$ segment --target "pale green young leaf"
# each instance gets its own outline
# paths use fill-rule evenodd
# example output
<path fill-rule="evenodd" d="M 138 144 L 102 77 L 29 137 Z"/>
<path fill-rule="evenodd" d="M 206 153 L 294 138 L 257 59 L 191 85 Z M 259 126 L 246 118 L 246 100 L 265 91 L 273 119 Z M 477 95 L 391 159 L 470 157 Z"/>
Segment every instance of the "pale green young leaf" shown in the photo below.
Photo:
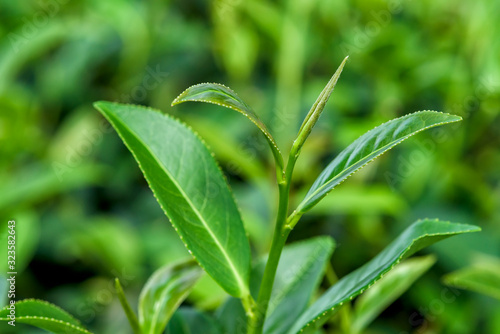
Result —
<path fill-rule="evenodd" d="M 356 140 L 338 155 L 322 172 L 311 187 L 306 196 L 299 205 L 295 212 L 303 213 L 309 210 L 325 196 L 336 186 L 342 182 L 348 177 L 374 159 L 411 136 L 423 130 L 440 125 L 452 122 L 460 121 L 461 117 L 439 112 L 431 111 L 420 111 L 392 120 L 381 125 L 364 134 Z"/>
<path fill-rule="evenodd" d="M 297 138 L 294 143 L 293 148 L 295 154 L 299 154 L 302 147 L 324 109 L 334 89 L 346 62 L 349 56 L 346 56 L 339 67 L 322 91 L 308 113 L 301 126 L 299 130 Z"/>
<path fill-rule="evenodd" d="M 28 299 L 15 302 L 15 319 L 16 323 L 28 324 L 51 332 L 57 334 L 92 334 L 84 328 L 80 322 L 71 315 L 57 306 L 41 300 Z M 0 310 L 0 321 L 10 321 L 9 314 L 11 305 L 9 304 Z"/>
<path fill-rule="evenodd" d="M 175 313 L 168 325 L 165 334 L 201 334 L 199 333 L 208 334 L 223 334 L 220 324 L 219 324 L 209 315 L 192 308 L 180 308 Z"/>
<path fill-rule="evenodd" d="M 122 287 L 118 278 L 116 278 L 115 281 L 115 288 L 118 298 L 123 309 L 125 313 L 131 327 L 134 333 L 135 334 L 142 334 L 138 321 L 136 314 L 135 314 L 130 305 L 126 297 Z"/>
<path fill-rule="evenodd" d="M 143 334 L 162 334 L 170 318 L 190 292 L 194 285 L 204 272 L 200 268 L 195 261 L 190 261 L 181 263 L 168 265 L 157 270 L 150 278 L 141 292 L 139 300 L 139 322 Z"/>
<path fill-rule="evenodd" d="M 361 267 L 342 278 L 334 285 L 330 288 L 297 319 L 292 328 L 288 333 L 293 334 L 300 333 L 306 328 L 314 329 L 315 325 L 319 325 L 335 314 L 342 305 L 362 293 L 380 279 L 403 259 L 408 257 L 421 249 L 441 240 L 457 234 L 479 231 L 480 228 L 470 225 L 453 223 L 427 219 L 425 220 L 420 220 L 410 226 L 386 248 L 374 258 Z"/>
<path fill-rule="evenodd" d="M 152 109 L 138 106 L 106 102 L 99 102 L 94 105 L 111 123 L 136 159 L 158 201 L 188 249 L 208 274 L 231 295 L 239 297 L 248 296 L 248 285 L 250 266 L 250 247 L 237 206 L 221 171 L 211 153 L 198 136 L 189 128 L 177 120 Z"/>
<path fill-rule="evenodd" d="M 384 310 L 405 292 L 421 276 L 437 261 L 434 255 L 427 255 L 429 256 L 412 258 L 404 261 L 388 273 L 357 299 L 355 304 L 353 318 L 351 326 L 352 333 L 360 333 Z"/>
<path fill-rule="evenodd" d="M 448 274 L 442 278 L 447 285 L 472 291 L 480 293 L 500 300 L 500 259 L 499 259 L 484 255 L 475 257 L 473 264 L 467 267 Z"/>
<path fill-rule="evenodd" d="M 283 166 L 283 159 L 280 151 L 272 135 L 265 125 L 254 111 L 231 89 L 221 84 L 213 83 L 202 83 L 189 87 L 184 91 L 172 102 L 172 106 L 185 102 L 191 101 L 198 102 L 204 102 L 226 107 L 239 112 L 245 116 L 257 126 L 261 132 L 265 135 L 277 164 L 282 168 Z"/>

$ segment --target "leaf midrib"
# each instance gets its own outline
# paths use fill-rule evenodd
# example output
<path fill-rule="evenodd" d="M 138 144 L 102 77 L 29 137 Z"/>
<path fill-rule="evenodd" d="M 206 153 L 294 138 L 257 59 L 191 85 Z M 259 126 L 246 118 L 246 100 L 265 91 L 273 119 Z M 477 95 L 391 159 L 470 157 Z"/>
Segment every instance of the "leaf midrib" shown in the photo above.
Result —
<path fill-rule="evenodd" d="M 158 159 L 152 152 L 148 146 L 144 142 L 135 132 L 124 124 L 120 119 L 116 117 L 115 120 L 122 126 L 126 129 L 141 143 L 146 150 L 153 158 L 156 162 L 167 175 L 178 190 L 183 196 L 186 201 L 193 210 L 208 232 L 228 262 L 231 270 L 235 277 L 241 290 L 245 294 L 247 294 L 247 288 L 239 274 L 231 259 L 216 236 L 215 235 L 203 217 L 177 182 L 172 176 L 168 170 Z M 152 189 L 153 185 L 148 181 Z"/>

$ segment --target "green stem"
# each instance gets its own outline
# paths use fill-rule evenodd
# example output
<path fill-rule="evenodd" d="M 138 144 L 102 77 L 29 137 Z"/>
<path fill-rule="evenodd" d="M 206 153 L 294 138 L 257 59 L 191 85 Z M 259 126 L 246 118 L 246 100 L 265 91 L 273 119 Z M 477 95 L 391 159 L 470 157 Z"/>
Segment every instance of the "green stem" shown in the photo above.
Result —
<path fill-rule="evenodd" d="M 268 307 L 277 268 L 282 250 L 285 244 L 287 238 L 290 232 L 288 229 L 282 229 L 287 219 L 289 186 L 286 181 L 279 184 L 279 205 L 275 228 L 272 243 L 260 288 L 254 317 L 250 319 L 247 334 L 261 334 L 263 329 L 264 322 Z"/>
<path fill-rule="evenodd" d="M 261 334 L 262 332 L 276 273 L 282 250 L 291 231 L 287 223 L 290 187 L 294 166 L 299 154 L 299 150 L 296 145 L 293 145 L 287 163 L 286 169 L 278 179 L 279 193 L 279 203 L 275 229 L 267 263 L 264 272 L 263 278 L 261 283 L 255 311 L 254 318 L 250 319 L 248 325 L 248 334 Z"/>

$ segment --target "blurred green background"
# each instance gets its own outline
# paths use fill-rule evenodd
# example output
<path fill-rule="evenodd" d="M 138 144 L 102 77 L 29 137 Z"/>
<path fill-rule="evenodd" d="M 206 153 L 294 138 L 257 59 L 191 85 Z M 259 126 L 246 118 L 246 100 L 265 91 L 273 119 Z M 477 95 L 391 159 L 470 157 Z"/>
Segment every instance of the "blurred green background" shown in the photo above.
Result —
<path fill-rule="evenodd" d="M 293 191 L 295 204 L 333 156 L 364 132 L 385 121 L 418 110 L 433 109 L 461 115 L 465 121 L 417 135 L 350 178 L 304 218 L 291 235 L 290 242 L 323 233 L 333 236 L 339 245 L 331 261 L 341 277 L 371 258 L 415 219 L 427 217 L 479 225 L 484 232 L 453 238 L 427 250 L 438 255 L 439 262 L 370 327 L 370 333 L 500 333 L 500 301 L 471 292 L 454 290 L 453 297 L 440 278 L 447 273 L 472 264 L 478 253 L 500 258 L 500 26 L 498 1 L 405 0 L 373 1 L 289 0 L 139 1 L 0 0 L 0 235 L 4 246 L 8 218 L 17 220 L 17 298 L 41 298 L 60 305 L 97 333 L 128 333 L 127 322 L 112 288 L 114 276 L 120 278 L 133 304 L 148 276 L 161 265 L 189 256 L 156 202 L 131 155 L 115 133 L 92 106 L 92 101 L 108 100 L 148 105 L 183 119 L 206 139 L 222 166 L 237 199 L 256 255 L 265 253 L 269 247 L 276 194 L 270 156 L 263 137 L 241 115 L 210 105 L 186 104 L 171 109 L 170 102 L 189 85 L 209 81 L 224 83 L 235 90 L 268 124 L 286 152 L 303 118 L 345 55 L 350 57 L 331 99 L 303 151 L 294 174 L 297 183 Z M 206 277 L 187 301 L 209 311 L 217 307 L 227 295 Z M 31 327 L 20 327 L 20 333 L 39 333 Z M 6 256 L 1 255 L 0 266 L 5 273 Z"/>

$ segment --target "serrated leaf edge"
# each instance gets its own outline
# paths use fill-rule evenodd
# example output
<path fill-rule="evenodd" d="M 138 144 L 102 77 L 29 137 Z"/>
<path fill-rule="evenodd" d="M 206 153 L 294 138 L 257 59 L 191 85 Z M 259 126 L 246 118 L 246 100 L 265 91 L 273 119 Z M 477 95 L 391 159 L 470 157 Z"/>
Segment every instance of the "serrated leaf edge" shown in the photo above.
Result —
<path fill-rule="evenodd" d="M 406 248 L 402 252 L 396 261 L 388 268 L 382 272 L 379 276 L 375 278 L 364 288 L 360 290 L 328 309 L 323 311 L 319 316 L 310 321 L 296 333 L 301 333 L 308 327 L 312 324 L 328 315 L 330 312 L 334 311 L 337 307 L 341 307 L 346 302 L 351 301 L 357 296 L 363 293 L 368 289 L 372 287 L 374 283 L 378 281 L 394 268 L 404 257 L 412 247 L 416 241 L 420 240 L 420 239 L 432 236 L 441 236 L 466 233 L 479 231 L 482 229 L 478 227 L 474 227 L 469 229 L 458 232 L 433 233 L 422 235 L 412 241 L 410 245 Z M 452 224 L 451 222 L 447 221 L 442 221 L 435 219 L 418 219 L 414 224 L 418 223 L 425 220 L 443 223 Z M 455 225 L 467 226 L 466 224 L 452 223 Z"/>
<path fill-rule="evenodd" d="M 219 103 L 207 100 L 195 99 L 181 98 L 182 95 L 191 88 L 209 84 L 221 86 L 231 91 L 236 96 L 238 96 L 245 106 L 252 110 L 239 96 L 236 92 L 227 86 L 223 84 L 211 82 L 205 82 L 190 86 L 183 91 L 175 98 L 171 104 L 173 106 L 185 102 L 203 102 L 212 104 L 231 109 L 236 111 L 242 114 L 259 128 L 260 131 L 264 134 L 268 141 L 276 150 L 280 157 L 282 154 L 276 142 L 267 128 L 267 127 L 261 120 L 260 124 L 250 117 L 248 113 L 243 110 L 236 108 L 232 106 Z"/>
<path fill-rule="evenodd" d="M 16 317 L 16 320 L 31 319 L 37 319 L 55 322 L 63 324 L 87 334 L 93 334 L 85 329 L 79 320 L 75 318 L 69 313 L 67 311 L 56 305 L 46 301 L 32 298 L 24 299 L 16 302 L 15 304 L 17 305 L 29 302 L 34 302 L 47 305 L 51 307 L 55 308 L 62 312 L 67 314 L 73 318 L 77 322 L 79 326 L 77 326 L 68 322 L 60 320 L 54 318 L 34 316 L 26 316 Z M 9 320 L 11 319 L 5 318 L 0 318 L 0 320 Z M 5 306 L 2 310 L 7 308 L 9 306 Z"/>
<path fill-rule="evenodd" d="M 241 220 L 241 212 L 235 197 L 223 172 L 215 157 L 215 155 L 208 145 L 201 136 L 188 125 L 177 118 L 171 115 L 163 113 L 162 111 L 154 108 L 133 104 L 127 104 L 103 101 L 104 102 L 119 105 L 125 105 L 159 113 L 162 116 L 177 122 L 181 125 L 190 130 L 209 152 L 212 157 L 217 169 L 222 177 L 236 206 L 239 215 Z M 167 211 L 158 199 L 150 181 L 146 176 L 145 172 L 135 153 L 130 148 L 120 133 L 116 131 L 120 138 L 130 151 L 137 163 L 146 180 L 149 187 L 152 191 L 154 197 L 161 208 L 170 221 L 174 229 L 189 253 L 202 269 L 208 274 L 204 267 L 196 257 L 179 232 L 176 226 L 173 222 L 174 221 L 167 213 Z M 243 287 L 246 290 L 243 290 L 244 294 L 249 294 L 248 290 L 248 286 L 244 284 Z M 249 234 L 245 231 L 247 238 Z M 109 120 L 107 116 L 104 116 L 105 118 Z M 94 106 L 99 103 L 97 101 Z"/>
<path fill-rule="evenodd" d="M 16 320 L 29 320 L 31 319 L 36 320 L 40 320 L 62 324 L 73 329 L 81 332 L 87 334 L 93 334 L 87 330 L 83 328 L 64 321 L 52 318 L 47 317 L 33 316 L 19 316 L 21 317 L 16 317 Z M 0 318 L 0 320 L 9 320 L 11 319 L 5 318 Z M 29 324 L 30 325 L 34 326 L 35 325 Z"/>
<path fill-rule="evenodd" d="M 17 305 L 29 302 L 34 302 L 47 305 L 56 309 L 57 309 L 63 313 L 64 313 L 73 318 L 78 324 L 78 325 L 83 326 L 80 320 L 79 320 L 62 308 L 57 305 L 54 304 L 47 301 L 34 298 L 28 298 L 26 299 L 20 300 L 15 302 L 16 306 Z M 8 306 L 3 307 L 5 308 L 0 309 L 0 311 L 7 308 Z"/>
<path fill-rule="evenodd" d="M 428 112 L 438 113 L 443 115 L 452 116 L 458 117 L 458 119 L 436 123 L 423 128 L 416 131 L 396 141 L 396 145 L 401 143 L 407 139 L 421 132 L 430 128 L 442 125 L 460 121 L 463 119 L 459 116 L 447 113 L 430 110 L 422 110 L 420 111 L 414 112 L 388 121 L 381 124 L 366 132 L 356 139 L 357 140 L 361 137 L 388 123 L 393 121 L 402 119 L 419 113 Z M 394 142 L 392 142 L 376 150 L 381 153 L 379 153 L 365 163 L 361 166 L 350 173 L 340 182 L 331 189 L 321 197 L 318 201 L 322 198 L 326 196 L 334 189 L 341 184 L 347 179 L 358 171 L 377 158 L 390 150 L 384 150 L 384 148 L 391 145 Z M 312 198 L 314 194 L 318 193 L 318 191 L 322 189 L 332 182 L 333 182 L 336 177 L 344 172 L 354 165 L 355 163 L 345 168 L 331 179 L 320 187 L 312 194 L 307 198 Z M 305 198 L 299 205 L 294 212 L 305 213 L 305 211 L 300 211 L 305 209 L 306 211 L 312 208 L 317 202 L 310 206 L 310 204 L 306 205 L 301 204 L 307 202 Z"/>

